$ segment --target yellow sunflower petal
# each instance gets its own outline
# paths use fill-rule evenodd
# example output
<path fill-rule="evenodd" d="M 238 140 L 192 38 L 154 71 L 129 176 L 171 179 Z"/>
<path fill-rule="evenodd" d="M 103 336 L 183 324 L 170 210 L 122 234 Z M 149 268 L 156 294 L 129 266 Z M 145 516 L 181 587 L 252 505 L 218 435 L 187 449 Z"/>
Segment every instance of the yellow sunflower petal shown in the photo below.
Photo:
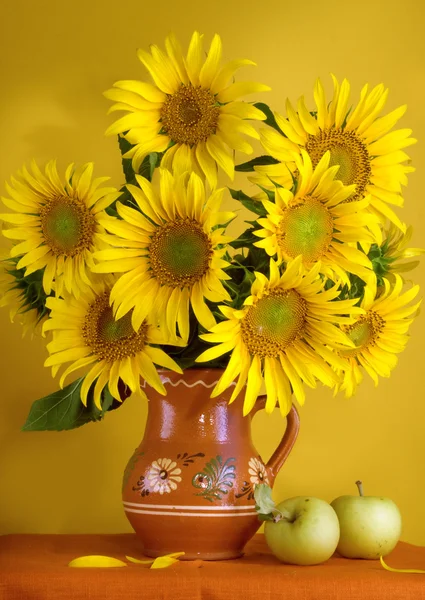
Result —
<path fill-rule="evenodd" d="M 222 49 L 221 39 L 219 35 L 215 33 L 208 53 L 207 58 L 202 67 L 199 76 L 199 81 L 200 85 L 207 88 L 211 87 L 213 81 L 216 77 L 218 73 L 220 61 L 221 61 Z"/>
<path fill-rule="evenodd" d="M 191 82 L 193 86 L 199 85 L 199 73 L 200 73 L 203 56 L 203 52 L 202 41 L 203 36 L 199 34 L 199 32 L 195 31 L 192 36 L 189 46 L 186 59 L 187 69 L 188 75 Z"/>
<path fill-rule="evenodd" d="M 157 371 L 155 368 L 151 359 L 147 354 L 142 352 L 137 357 L 137 358 L 142 376 L 148 384 L 152 387 L 159 393 L 166 396 L 166 391 L 164 386 L 160 379 Z"/>
<path fill-rule="evenodd" d="M 212 135 L 207 139 L 206 144 L 206 148 L 209 153 L 217 163 L 225 172 L 232 181 L 234 177 L 234 164 L 233 160 L 228 151 L 218 136 Z"/>
<path fill-rule="evenodd" d="M 93 383 L 103 370 L 105 366 L 105 361 L 99 361 L 94 365 L 85 377 L 80 391 L 80 397 L 82 402 L 86 407 L 87 403 L 87 396 L 90 388 Z"/>
<path fill-rule="evenodd" d="M 74 568 L 104 568 L 125 567 L 128 565 L 117 558 L 100 555 L 90 555 L 76 558 L 72 560 L 68 563 L 68 566 Z"/>
<path fill-rule="evenodd" d="M 244 400 L 243 411 L 244 417 L 251 411 L 260 392 L 263 381 L 261 370 L 261 360 L 258 355 L 255 355 L 252 360 L 251 365 L 249 369 L 247 383 L 247 387 Z"/>
<path fill-rule="evenodd" d="M 213 80 L 210 87 L 213 94 L 217 94 L 219 92 L 227 85 L 229 81 L 233 76 L 236 70 L 242 67 L 247 66 L 255 66 L 255 63 L 253 61 L 246 59 L 237 59 L 229 62 L 221 68 Z"/>
<path fill-rule="evenodd" d="M 271 89 L 269 86 L 263 84 L 252 82 L 237 82 L 232 84 L 228 87 L 220 91 L 217 95 L 218 100 L 223 103 L 230 102 L 236 100 L 242 96 L 268 91 Z"/>
<path fill-rule="evenodd" d="M 266 412 L 270 414 L 274 409 L 276 405 L 278 397 L 278 382 L 275 376 L 276 371 L 278 367 L 275 359 L 270 357 L 266 356 L 264 360 L 264 380 L 267 396 L 265 408 Z"/>
<path fill-rule="evenodd" d="M 197 319 L 206 330 L 210 329 L 214 326 L 216 322 L 214 317 L 211 311 L 204 301 L 202 290 L 200 285 L 197 282 L 193 287 L 191 292 L 190 301 L 194 312 Z"/>
<path fill-rule="evenodd" d="M 183 373 L 182 369 L 178 365 L 174 360 L 167 355 L 164 351 L 159 348 L 150 347 L 146 347 L 144 351 L 147 355 L 152 361 L 154 363 L 160 366 L 174 371 L 178 373 Z"/>

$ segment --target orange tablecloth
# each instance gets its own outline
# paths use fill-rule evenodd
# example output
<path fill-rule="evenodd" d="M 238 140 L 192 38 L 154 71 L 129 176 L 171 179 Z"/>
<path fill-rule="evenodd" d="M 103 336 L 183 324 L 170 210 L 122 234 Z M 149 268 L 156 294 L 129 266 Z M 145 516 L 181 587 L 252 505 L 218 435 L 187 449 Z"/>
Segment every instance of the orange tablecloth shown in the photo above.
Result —
<path fill-rule="evenodd" d="M 141 557 L 139 542 L 134 535 L 118 535 L 9 535 L 0 537 L 0 600 L 83 600 L 202 600 L 418 600 L 425 599 L 425 575 L 392 573 L 384 570 L 378 561 L 349 560 L 335 557 L 323 565 L 311 567 L 299 567 L 281 564 L 268 550 L 263 535 L 256 535 L 247 547 L 245 556 L 237 560 L 214 562 L 179 562 L 165 569 L 153 570 L 143 566 L 131 565 L 124 568 L 68 568 L 68 562 L 79 555 L 102 554 L 124 559 L 125 555 Z M 392 567 L 425 568 L 425 549 L 401 542 L 387 560 Z"/>

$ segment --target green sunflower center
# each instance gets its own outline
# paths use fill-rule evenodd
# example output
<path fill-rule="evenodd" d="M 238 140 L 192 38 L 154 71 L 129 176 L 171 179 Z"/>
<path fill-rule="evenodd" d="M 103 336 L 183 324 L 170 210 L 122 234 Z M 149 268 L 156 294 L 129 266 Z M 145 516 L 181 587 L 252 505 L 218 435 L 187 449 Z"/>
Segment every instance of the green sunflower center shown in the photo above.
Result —
<path fill-rule="evenodd" d="M 91 248 L 96 227 L 96 222 L 95 217 L 87 206 L 82 202 L 76 198 L 64 196 L 47 201 L 40 211 L 41 225 L 41 229 L 46 243 L 55 255 L 62 255 L 73 257 L 83 252 L 83 250 Z"/>
<path fill-rule="evenodd" d="M 327 208 L 319 201 L 311 197 L 306 197 L 300 201 L 297 205 L 287 208 L 277 229 L 276 236 L 277 242 L 284 255 L 294 258 L 301 254 L 306 263 L 315 262 L 321 258 L 327 251 L 332 241 L 333 227 L 333 220 L 331 215 Z"/>
<path fill-rule="evenodd" d="M 378 337 L 385 325 L 385 321 L 379 314 L 372 310 L 369 310 L 366 315 L 361 316 L 356 323 L 347 327 L 345 331 L 348 336 L 357 347 L 354 349 L 341 350 L 340 355 L 347 357 L 354 357 L 362 353 L 362 351 L 375 344 Z"/>
<path fill-rule="evenodd" d="M 135 356 L 138 352 L 142 351 L 146 344 L 148 324 L 144 322 L 138 332 L 135 332 L 131 324 L 131 312 L 120 319 L 116 321 L 113 316 L 112 309 L 109 304 L 109 291 L 96 297 L 94 301 L 89 307 L 86 314 L 82 329 L 82 335 L 86 345 L 90 347 L 99 360 L 103 359 L 111 362 L 125 358 L 129 356 Z"/>
<path fill-rule="evenodd" d="M 248 311 L 241 323 L 241 330 L 242 338 L 249 351 L 253 355 L 276 357 L 301 336 L 304 330 L 307 307 L 306 302 L 294 289 L 288 290 L 273 290 L 269 295 L 262 298 L 253 306 Z"/>
<path fill-rule="evenodd" d="M 173 142 L 181 144 L 187 144 L 191 146 L 207 140 L 210 136 L 216 132 L 220 110 L 212 93 L 207 89 L 190 85 L 181 85 L 177 92 L 171 95 L 168 95 L 161 109 L 161 117 L 162 127 L 165 133 L 170 137 Z"/>
<path fill-rule="evenodd" d="M 197 221 L 187 218 L 164 224 L 154 234 L 149 248 L 150 264 L 153 273 L 161 285 L 165 285 L 173 287 L 191 287 L 207 273 L 213 252 L 212 244 L 208 236 Z"/>
<path fill-rule="evenodd" d="M 369 184 L 371 175 L 371 169 L 370 158 L 367 147 L 354 131 L 346 131 L 342 129 L 330 129 L 328 130 L 322 130 L 316 135 L 309 135 L 306 144 L 306 149 L 310 156 L 314 167 L 316 166 L 326 151 L 330 151 L 330 166 L 339 165 L 339 170 L 336 176 L 344 185 L 356 184 L 356 189 L 346 202 L 359 200 L 364 197 L 367 185 Z"/>

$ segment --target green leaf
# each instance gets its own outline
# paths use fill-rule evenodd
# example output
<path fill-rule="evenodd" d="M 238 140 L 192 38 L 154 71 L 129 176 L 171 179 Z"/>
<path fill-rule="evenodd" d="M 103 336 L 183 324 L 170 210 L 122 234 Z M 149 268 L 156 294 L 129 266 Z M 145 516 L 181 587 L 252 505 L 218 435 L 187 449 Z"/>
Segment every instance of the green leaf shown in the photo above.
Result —
<path fill-rule="evenodd" d="M 254 492 L 254 496 L 256 503 L 256 509 L 259 514 L 266 515 L 271 515 L 273 519 L 272 513 L 276 509 L 276 505 L 272 497 L 272 491 L 271 487 L 266 484 L 259 484 L 255 486 Z"/>
<path fill-rule="evenodd" d="M 260 216 L 266 216 L 267 212 L 263 205 L 261 201 L 253 199 L 240 190 L 236 190 L 229 188 L 232 198 L 242 203 L 244 207 L 245 207 L 252 212 Z"/>
<path fill-rule="evenodd" d="M 155 168 L 159 166 L 163 154 L 154 152 L 145 157 L 139 170 L 139 174 L 150 181 L 152 181 L 152 179 Z"/>
<path fill-rule="evenodd" d="M 252 284 L 255 279 L 254 273 L 245 267 L 243 263 L 242 263 L 232 265 L 232 269 L 227 272 L 231 275 L 232 279 L 224 282 L 225 286 L 231 290 L 233 299 L 231 304 L 232 308 L 238 309 L 242 308 L 244 302 L 249 295 L 250 297 Z"/>
<path fill-rule="evenodd" d="M 151 181 L 151 168 L 150 155 L 147 155 L 144 159 L 139 169 L 139 174 L 143 177 Z M 138 185 L 135 181 L 134 184 Z"/>
<path fill-rule="evenodd" d="M 279 163 L 279 161 L 271 156 L 267 155 L 262 155 L 247 162 L 235 166 L 235 171 L 242 172 L 250 172 L 254 171 L 254 167 L 257 166 L 275 164 Z"/>
<path fill-rule="evenodd" d="M 275 519 L 272 513 L 269 514 L 257 513 L 258 519 L 261 521 L 274 521 Z M 259 508 L 257 507 L 256 507 L 257 509 Z"/>
<path fill-rule="evenodd" d="M 260 185 L 257 186 L 267 195 L 268 200 L 274 203 L 275 201 L 275 190 L 270 190 Z M 284 187 L 282 186 L 281 186 L 275 182 L 273 182 L 273 185 L 276 187 Z"/>
<path fill-rule="evenodd" d="M 45 269 L 41 269 L 29 275 L 25 275 L 26 268 L 18 269 L 16 268 L 21 256 L 5 259 L 4 262 L 4 269 L 15 280 L 11 284 L 9 289 L 18 291 L 19 313 L 24 313 L 34 309 L 37 313 L 37 323 L 50 313 L 49 309 L 46 306 L 46 302 L 47 296 L 44 291 L 42 282 Z"/>
<path fill-rule="evenodd" d="M 150 181 L 151 181 L 155 168 L 159 166 L 163 153 L 152 152 L 145 157 L 141 165 L 138 173 Z M 135 184 L 136 182 L 135 177 L 136 173 L 133 168 L 131 159 L 122 158 L 122 166 L 126 182 Z M 120 150 L 122 156 L 128 152 L 133 146 L 123 137 L 118 136 L 118 139 Z"/>
<path fill-rule="evenodd" d="M 94 388 L 94 383 L 91 387 L 88 394 L 87 406 L 83 405 L 80 398 L 80 392 L 84 377 L 82 377 L 64 388 L 36 401 L 33 403 L 26 421 L 22 429 L 24 431 L 42 431 L 46 430 L 57 431 L 74 429 L 92 421 L 100 421 L 104 416 L 105 412 L 113 408 L 114 399 L 110 393 L 108 387 L 105 387 L 101 395 L 102 410 L 99 410 L 94 404 L 93 396 Z"/>
<path fill-rule="evenodd" d="M 254 228 L 248 229 L 238 238 L 229 243 L 230 246 L 236 249 L 241 248 L 251 248 L 254 242 L 260 241 L 258 240 L 260 239 L 253 235 Z"/>
<path fill-rule="evenodd" d="M 248 248 L 248 254 L 241 263 L 243 267 L 264 273 L 264 274 L 268 274 L 270 258 L 266 252 L 261 248 L 254 246 L 254 243 L 259 241 L 259 238 L 252 233 L 256 230 L 253 228 L 249 228 L 238 238 L 228 244 L 236 249 L 243 248 Z"/>
<path fill-rule="evenodd" d="M 268 105 L 264 103 L 255 103 L 254 106 L 263 112 L 266 116 L 266 120 L 262 122 L 264 122 L 265 123 L 276 130 L 283 135 L 284 135 L 277 123 L 274 115 L 272 111 Z"/>
<path fill-rule="evenodd" d="M 159 166 L 162 157 L 162 153 L 158 153 L 154 152 L 149 154 L 150 175 L 150 180 L 152 180 L 153 175 L 155 168 Z"/>
<path fill-rule="evenodd" d="M 122 158 L 122 167 L 126 182 L 129 183 L 133 182 L 135 178 L 135 172 L 132 166 L 132 159 Z M 118 136 L 118 140 L 120 151 L 122 156 L 125 154 L 133 147 L 124 137 Z"/>
<path fill-rule="evenodd" d="M 383 280 L 391 269 L 391 265 L 395 259 L 394 257 L 388 257 L 384 254 L 387 250 L 387 240 L 381 247 L 376 244 L 372 244 L 368 254 L 368 258 L 369 258 L 372 264 L 373 269 L 377 277 L 377 282 L 379 286 L 383 284 Z"/>

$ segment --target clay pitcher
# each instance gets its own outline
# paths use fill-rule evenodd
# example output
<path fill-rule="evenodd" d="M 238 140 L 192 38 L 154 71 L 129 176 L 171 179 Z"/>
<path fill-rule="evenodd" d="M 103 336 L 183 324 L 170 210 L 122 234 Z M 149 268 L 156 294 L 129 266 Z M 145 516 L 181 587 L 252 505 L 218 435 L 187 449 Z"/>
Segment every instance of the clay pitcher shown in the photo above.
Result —
<path fill-rule="evenodd" d="M 181 375 L 171 372 L 162 372 L 161 378 L 167 390 L 167 396 L 162 396 L 147 385 L 145 391 L 149 399 L 148 416 L 144 438 L 127 465 L 123 482 L 123 501 L 126 514 L 142 543 L 144 555 L 154 557 L 178 551 L 185 551 L 184 559 L 222 560 L 241 557 L 245 545 L 261 525 L 255 512 L 254 486 L 263 482 L 272 485 L 277 474 L 290 452 L 297 437 L 299 426 L 298 414 L 293 407 L 287 418 L 287 427 L 282 440 L 270 460 L 265 464 L 252 444 L 251 433 L 251 415 L 243 418 L 240 398 L 229 406 L 231 387 L 215 399 L 208 397 L 223 371 L 216 369 L 188 369 Z M 265 405 L 260 399 L 252 413 Z"/>

